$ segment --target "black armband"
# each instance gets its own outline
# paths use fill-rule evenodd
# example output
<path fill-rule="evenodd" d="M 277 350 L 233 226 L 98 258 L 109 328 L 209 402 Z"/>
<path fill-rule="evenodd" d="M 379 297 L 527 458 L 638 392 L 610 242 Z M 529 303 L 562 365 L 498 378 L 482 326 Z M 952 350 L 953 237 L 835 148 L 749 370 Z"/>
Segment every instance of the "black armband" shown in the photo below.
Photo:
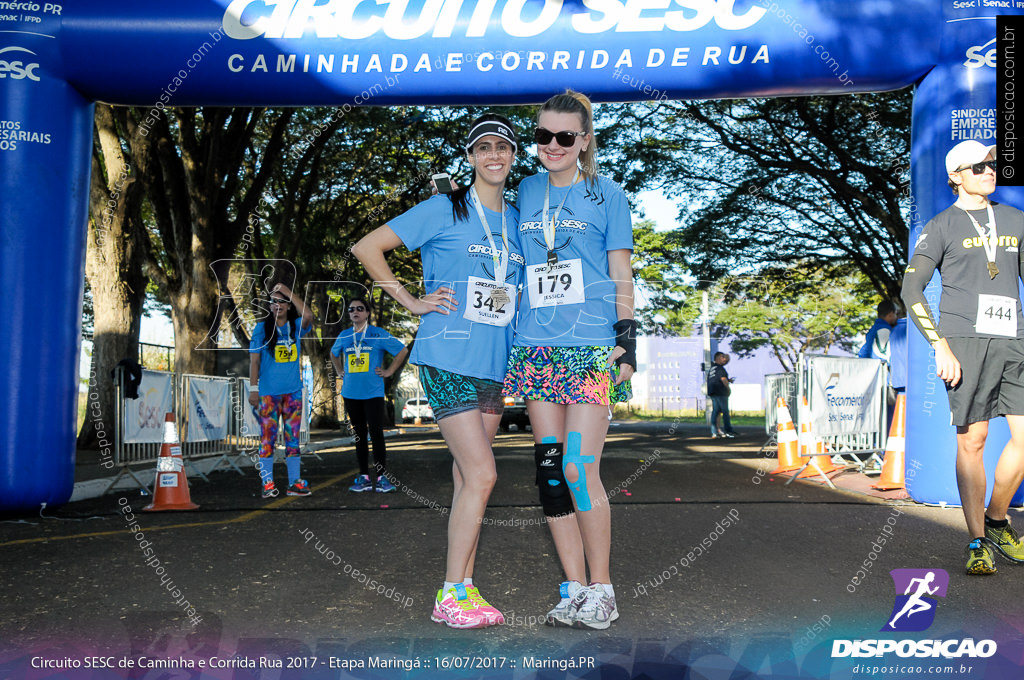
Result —
<path fill-rule="evenodd" d="M 629 364 L 635 371 L 637 362 L 636 355 L 636 340 L 637 324 L 634 319 L 623 319 L 616 322 L 613 326 L 616 338 L 615 342 L 617 346 L 622 347 L 626 352 L 615 361 L 618 365 Z"/>

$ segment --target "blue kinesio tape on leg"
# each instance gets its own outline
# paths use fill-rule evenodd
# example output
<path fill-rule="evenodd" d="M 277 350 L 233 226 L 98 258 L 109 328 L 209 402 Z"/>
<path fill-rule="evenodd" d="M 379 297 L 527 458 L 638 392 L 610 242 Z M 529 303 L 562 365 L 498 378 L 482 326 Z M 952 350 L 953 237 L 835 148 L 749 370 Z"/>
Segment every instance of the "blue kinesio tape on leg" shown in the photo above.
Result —
<path fill-rule="evenodd" d="M 563 458 L 563 474 L 568 464 L 575 464 L 578 474 L 576 482 L 569 482 L 566 477 L 567 484 L 575 499 L 578 511 L 589 511 L 591 507 L 586 481 L 586 471 L 583 464 L 595 462 L 595 456 L 581 456 L 582 435 L 578 432 L 568 432 L 567 437 L 566 449 Z"/>

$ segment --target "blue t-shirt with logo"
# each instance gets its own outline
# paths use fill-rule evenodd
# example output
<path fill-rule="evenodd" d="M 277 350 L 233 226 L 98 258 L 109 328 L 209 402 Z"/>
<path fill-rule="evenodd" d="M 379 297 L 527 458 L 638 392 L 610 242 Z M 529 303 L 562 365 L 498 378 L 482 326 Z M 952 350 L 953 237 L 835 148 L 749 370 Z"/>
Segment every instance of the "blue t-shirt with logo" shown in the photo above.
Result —
<path fill-rule="evenodd" d="M 250 354 L 260 353 L 259 393 L 260 397 L 290 394 L 302 391 L 299 357 L 301 352 L 299 340 L 311 331 L 312 326 L 302 328 L 300 318 L 277 327 L 277 337 L 276 346 L 272 347 L 268 346 L 262 322 L 257 323 L 252 332 L 249 347 Z"/>
<path fill-rule="evenodd" d="M 425 365 L 462 375 L 498 381 L 504 379 L 513 333 L 513 323 L 502 327 L 467 320 L 463 315 L 470 305 L 479 305 L 481 301 L 467 299 L 469 276 L 494 281 L 494 264 L 489 241 L 475 209 L 470 201 L 468 219 L 455 221 L 450 197 L 438 194 L 388 222 L 407 248 L 421 251 L 425 292 L 430 293 L 443 285 L 453 289 L 459 306 L 447 315 L 432 312 L 422 316 L 410 359 L 413 364 Z M 510 251 L 505 281 L 515 287 L 519 285 L 524 261 L 517 237 L 518 211 L 509 204 L 506 211 L 507 236 Z M 503 251 L 501 232 L 502 214 L 483 208 L 497 250 Z"/>
<path fill-rule="evenodd" d="M 582 274 L 582 302 L 531 307 L 530 286 L 546 293 L 561 289 L 565 277 L 553 277 L 547 270 L 531 273 L 529 267 L 547 262 L 548 254 L 542 224 L 545 190 L 548 185 L 548 173 L 540 173 L 524 179 L 519 185 L 518 204 L 520 213 L 519 240 L 526 259 L 526 270 L 520 315 L 515 340 L 516 346 L 615 346 L 613 326 L 618 317 L 615 301 L 615 284 L 610 278 L 607 252 L 613 250 L 633 250 L 633 238 L 631 216 L 626 196 L 619 185 L 604 176 L 598 176 L 596 182 L 581 181 L 570 187 L 550 187 L 549 220 L 553 217 L 559 205 L 565 200 L 555 225 L 554 249 L 560 266 L 578 260 Z"/>
<path fill-rule="evenodd" d="M 368 399 L 385 396 L 383 377 L 376 374 L 376 369 L 382 366 L 384 353 L 396 356 L 404 348 L 404 344 L 392 336 L 388 331 L 368 324 L 364 332 L 355 333 L 354 328 L 348 328 L 339 335 L 332 347 L 331 353 L 339 358 L 344 373 L 341 396 L 350 399 Z"/>

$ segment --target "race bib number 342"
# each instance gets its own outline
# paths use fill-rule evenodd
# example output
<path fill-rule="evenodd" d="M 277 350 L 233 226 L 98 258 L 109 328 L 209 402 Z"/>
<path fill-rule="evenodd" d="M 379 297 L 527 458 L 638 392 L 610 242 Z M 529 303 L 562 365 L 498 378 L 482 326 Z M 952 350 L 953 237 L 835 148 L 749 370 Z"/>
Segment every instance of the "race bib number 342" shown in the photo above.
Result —
<path fill-rule="evenodd" d="M 516 292 L 514 287 L 509 284 L 499 284 L 487 279 L 476 277 L 469 277 L 467 289 L 468 304 L 464 312 L 464 318 L 472 322 L 502 327 L 509 325 L 515 315 L 516 304 L 515 300 Z"/>

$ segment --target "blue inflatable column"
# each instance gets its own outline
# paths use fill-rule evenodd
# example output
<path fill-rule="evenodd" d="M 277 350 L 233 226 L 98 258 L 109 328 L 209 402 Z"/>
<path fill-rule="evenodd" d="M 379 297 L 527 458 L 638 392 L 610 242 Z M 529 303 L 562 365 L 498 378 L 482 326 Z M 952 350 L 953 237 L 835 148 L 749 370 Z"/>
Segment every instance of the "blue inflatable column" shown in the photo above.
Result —
<path fill-rule="evenodd" d="M 0 288 L 6 320 L 3 346 L 0 353 L 0 510 L 21 510 L 66 502 L 73 493 L 81 317 L 92 132 L 93 105 L 61 79 L 56 21 L 47 26 L 33 26 L 31 30 L 6 32 L 0 36 L 0 231 Z"/>
<path fill-rule="evenodd" d="M 945 155 L 955 144 L 972 138 L 986 144 L 996 144 L 996 20 L 989 9 L 954 9 L 945 2 L 946 21 L 939 65 L 926 76 L 916 90 L 913 115 L 912 172 L 913 197 L 909 252 L 913 250 L 924 224 L 955 201 L 944 168 Z M 912 322 L 909 329 L 907 409 L 907 490 L 917 502 L 961 504 L 955 476 L 956 438 L 943 382 L 935 376 L 934 352 Z M 1004 418 L 992 421 L 984 455 L 988 480 L 986 504 L 991 495 L 995 464 L 1010 435 Z M 1001 187 L 993 195 L 994 200 L 1024 209 L 1024 191 L 1016 187 Z M 925 294 L 936 317 L 939 313 L 940 282 L 936 273 Z M 1024 502 L 1021 489 L 1012 499 L 1015 506 Z"/>

